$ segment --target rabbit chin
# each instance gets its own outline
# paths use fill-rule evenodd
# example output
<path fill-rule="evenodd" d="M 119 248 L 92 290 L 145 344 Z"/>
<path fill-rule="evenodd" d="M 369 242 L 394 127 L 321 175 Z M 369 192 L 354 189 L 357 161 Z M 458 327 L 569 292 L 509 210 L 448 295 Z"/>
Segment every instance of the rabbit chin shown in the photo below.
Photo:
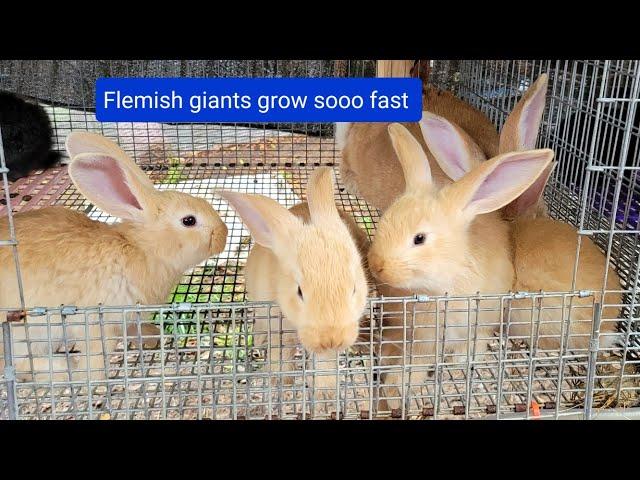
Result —
<path fill-rule="evenodd" d="M 345 350 L 355 343 L 358 333 L 358 322 L 347 322 L 338 322 L 332 327 L 319 328 L 312 326 L 305 327 L 298 331 L 298 336 L 301 342 L 307 351 L 318 354 L 333 352 L 339 352 Z"/>

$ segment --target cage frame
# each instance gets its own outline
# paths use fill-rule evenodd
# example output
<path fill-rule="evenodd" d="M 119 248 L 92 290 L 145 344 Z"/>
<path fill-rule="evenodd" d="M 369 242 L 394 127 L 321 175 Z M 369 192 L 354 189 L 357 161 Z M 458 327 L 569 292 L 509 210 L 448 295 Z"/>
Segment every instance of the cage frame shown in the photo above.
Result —
<path fill-rule="evenodd" d="M 591 136 L 588 151 L 580 160 L 587 160 L 584 169 L 584 179 L 578 193 L 580 210 L 578 218 L 573 220 L 577 223 L 579 236 L 576 258 L 579 258 L 580 246 L 583 237 L 591 237 L 599 235 L 605 235 L 606 245 L 607 263 L 611 262 L 616 235 L 638 235 L 637 223 L 635 229 L 631 228 L 617 229 L 615 213 L 609 217 L 609 228 L 589 226 L 593 216 L 589 211 L 589 198 L 588 193 L 595 182 L 594 177 L 601 173 L 607 173 L 615 170 L 617 175 L 615 182 L 612 203 L 617 207 L 620 203 L 623 186 L 624 174 L 640 169 L 638 165 L 637 143 L 631 167 L 625 164 L 632 140 L 639 135 L 633 127 L 633 119 L 636 114 L 636 106 L 640 96 L 640 62 L 634 61 L 618 61 L 607 60 L 603 61 L 587 61 L 565 62 L 562 69 L 563 61 L 506 61 L 499 65 L 490 61 L 465 61 L 457 62 L 457 71 L 445 81 L 436 78 L 434 83 L 447 86 L 450 81 L 454 83 L 461 97 L 473 105 L 482 107 L 484 112 L 488 114 L 493 122 L 500 124 L 504 119 L 505 115 L 510 111 L 518 97 L 517 95 L 502 98 L 498 105 L 492 104 L 490 99 L 486 98 L 479 94 L 478 83 L 482 80 L 493 78 L 494 85 L 498 85 L 502 82 L 511 89 L 516 82 L 532 82 L 534 71 L 542 72 L 545 67 L 556 75 L 560 75 L 560 81 L 556 77 L 551 83 L 551 98 L 552 102 L 545 114 L 543 131 L 539 138 L 540 143 L 551 143 L 553 132 L 550 126 L 554 121 L 551 117 L 566 106 L 570 111 L 574 100 L 578 110 L 584 107 L 584 94 L 589 98 L 596 98 L 596 106 L 595 111 L 589 110 L 592 106 L 587 107 L 585 115 L 589 121 L 593 121 L 595 129 Z M 582 414 L 584 418 L 592 418 L 598 415 L 600 408 L 593 406 L 594 396 L 597 392 L 598 368 L 603 364 L 598 359 L 598 352 L 602 353 L 598 346 L 600 324 L 604 306 L 594 301 L 594 320 L 588 352 L 582 352 L 579 356 L 586 357 L 585 385 L 582 390 L 585 395 Z M 621 133 L 619 128 L 623 126 L 622 131 L 623 136 L 622 146 L 617 165 L 602 165 L 603 153 L 598 151 L 599 145 L 602 141 L 598 136 L 600 127 L 604 127 L 605 133 L 609 131 L 607 124 L 609 114 L 606 110 L 608 104 L 614 104 L 618 102 L 628 102 L 629 107 L 626 113 L 626 120 L 620 122 L 617 134 Z M 8 418 L 19 418 L 19 403 L 18 386 L 13 365 L 14 355 L 11 348 L 14 344 L 12 330 L 20 328 L 17 323 L 9 322 L 3 322 L 4 359 L 5 363 L 4 372 L 4 377 L 0 379 L 0 387 L 6 384 L 7 400 L 5 408 L 8 412 Z M 635 258 L 635 275 L 631 270 L 629 274 L 631 280 L 629 288 L 623 288 L 624 293 L 630 296 L 630 301 L 624 305 L 632 314 L 625 332 L 626 340 L 622 352 L 620 375 L 620 383 L 615 387 L 618 399 L 625 389 L 635 390 L 635 387 L 623 387 L 623 377 L 636 378 L 636 373 L 626 375 L 626 367 L 635 365 L 635 360 L 630 360 L 626 357 L 635 347 L 631 346 L 630 338 L 634 337 L 634 318 L 637 314 L 632 313 L 637 309 L 636 300 L 638 281 L 638 265 L 637 258 Z M 568 298 L 578 298 L 593 297 L 597 294 L 604 295 L 606 282 L 606 277 L 603 281 L 603 287 L 599 292 L 579 291 L 557 292 L 514 292 L 507 294 L 502 294 L 502 299 L 525 298 L 547 298 L 554 295 L 564 295 L 563 302 Z M 401 299 L 386 299 L 382 297 L 370 297 L 368 307 L 371 318 L 376 317 L 373 313 L 375 305 L 383 305 L 387 302 L 402 302 L 403 306 L 404 329 L 411 328 L 406 326 L 407 313 L 405 307 L 413 302 L 446 301 L 446 299 L 434 298 L 423 296 L 414 296 Z M 610 71 L 614 73 L 613 82 L 619 81 L 615 75 L 626 68 L 629 77 L 633 79 L 628 98 L 608 95 L 609 77 L 604 78 Z M 552 181 L 552 187 L 547 193 L 547 197 L 553 205 L 554 197 L 558 204 L 551 206 L 556 208 L 554 214 L 559 218 L 566 220 L 568 215 L 561 210 L 568 207 L 558 200 L 555 186 L 559 178 L 565 178 L 577 160 L 569 159 L 571 163 L 554 173 Z M 529 357 L 529 382 L 527 386 L 525 411 L 518 411 L 519 407 L 514 407 L 516 415 L 522 415 L 526 418 L 534 418 L 528 406 L 534 394 L 532 383 L 536 374 L 533 365 L 542 360 L 533 355 Z M 543 415 L 558 418 L 575 414 L 573 411 L 563 411 L 559 408 L 563 385 L 563 363 L 568 359 L 561 355 L 559 361 L 557 393 L 556 407 L 553 414 Z M 20 266 L 11 213 L 7 216 L 9 216 L 10 240 L 0 240 L 0 248 L 9 247 L 13 249 L 18 276 L 20 279 Z M 6 174 L 7 172 L 2 148 L 0 148 L 0 176 L 2 177 L 6 209 L 11 212 L 11 196 Z M 471 364 L 466 366 L 466 374 L 465 381 L 467 386 L 465 391 L 466 399 L 464 412 L 456 414 L 452 407 L 451 414 L 455 417 L 471 418 L 469 402 L 473 395 L 468 384 L 474 381 L 469 375 Z M 177 302 L 172 304 L 166 304 L 162 306 L 156 306 L 156 310 L 176 314 L 194 307 L 192 302 Z M 24 298 L 21 297 L 20 311 L 48 317 L 56 312 L 58 307 L 40 307 L 30 308 L 24 304 Z M 335 409 L 324 414 L 326 418 L 343 418 L 345 413 L 358 418 L 368 418 L 372 415 L 364 415 L 363 411 L 352 413 L 341 411 L 339 403 L 340 399 L 338 394 Z M 433 408 L 433 415 L 422 415 L 423 417 L 438 418 L 445 416 L 450 412 L 439 409 L 440 394 L 435 394 L 435 404 L 431 407 L 423 407 L 419 413 L 431 413 L 428 409 Z M 383 414 L 393 417 L 406 418 L 419 416 L 416 409 L 408 408 L 404 400 L 400 412 L 388 411 Z M 584 76 L 577 82 L 579 75 L 577 69 L 591 67 L 596 72 L 601 72 L 602 79 L 599 85 L 595 85 L 595 81 Z M 302 411 L 295 414 L 294 418 L 308 418 L 309 414 L 306 409 L 307 403 L 314 403 L 315 395 L 308 401 L 304 395 L 301 401 Z M 235 302 L 207 302 L 208 309 L 228 309 Z M 494 415 L 498 418 L 503 418 L 511 414 L 501 409 L 500 400 L 495 413 L 486 410 L 485 415 Z M 502 394 L 502 377 L 505 373 L 503 368 L 499 368 L 498 377 L 498 399 Z M 370 404 L 374 402 L 373 389 L 378 388 L 371 379 L 368 384 Z M 378 64 L 379 73 L 388 68 L 393 74 L 397 74 L 398 70 L 398 65 L 380 67 L 380 60 Z M 248 417 L 238 412 L 237 405 L 232 405 L 231 418 Z M 399 68 L 403 75 L 410 71 L 408 65 L 410 61 L 391 61 L 395 62 L 404 62 Z M 557 94 L 557 90 L 564 92 L 565 86 L 569 91 L 570 99 L 566 102 L 563 96 Z M 371 357 L 369 371 L 372 378 L 375 371 L 380 372 L 381 370 L 374 367 L 373 359 Z M 319 142 L 319 162 L 312 162 L 322 164 L 322 138 Z M 161 330 L 161 343 L 164 349 L 164 340 L 171 335 Z M 71 306 L 66 306 L 67 312 L 78 312 L 84 310 Z M 313 374 L 315 369 L 306 367 L 306 362 L 303 362 L 303 375 L 309 371 Z M 405 357 L 402 366 L 403 372 L 415 365 L 407 364 Z M 343 204 L 350 202 L 351 200 L 345 201 L 342 194 L 337 194 L 337 200 Z M 480 301 L 493 298 L 491 294 L 478 296 Z M 340 376 L 340 365 L 336 363 L 335 371 L 336 376 Z M 305 140 L 305 154 L 309 154 L 309 142 Z M 218 167 L 214 165 L 213 169 L 225 167 L 224 161 L 220 161 Z M 599 88 L 599 95 L 594 97 L 594 85 Z M 604 217 L 606 207 L 602 206 L 598 208 Z M 436 361 L 436 369 L 449 363 L 443 361 L 439 365 Z M 434 62 L 431 66 L 432 71 L 441 62 Z M 274 418 L 274 414 L 270 411 L 265 417 Z M 89 417 L 93 412 L 92 407 L 88 407 Z M 95 308 L 111 308 L 111 306 L 96 306 Z M 455 78 L 456 74 L 463 77 L 461 81 Z M 370 333 L 373 343 L 373 328 L 370 328 Z M 328 161 L 331 167 L 335 165 L 335 161 Z M 574 285 L 578 267 L 574 271 Z M 122 413 L 116 409 L 114 412 L 105 412 L 118 414 Z M 406 352 L 407 346 L 406 341 L 402 352 Z M 138 322 L 137 327 L 139 332 L 142 325 Z M 336 386 L 336 393 L 340 392 L 340 386 Z M 267 404 L 271 406 L 272 401 L 269 397 Z M 574 95 L 576 88 L 578 97 L 574 99 Z M 268 162 L 264 161 L 264 166 L 266 171 Z M 200 309 L 206 308 L 202 304 L 198 304 Z M 406 392 L 403 384 L 403 400 Z M 127 406 L 124 412 L 128 415 L 129 411 Z M 367 413 L 372 413 L 376 408 L 372 408 Z M 134 308 L 151 308 L 149 307 L 137 306 Z M 0 407 L 0 418 L 4 409 Z M 291 166 L 284 168 L 292 168 L 294 162 L 290 162 Z M 83 416 L 85 411 L 81 411 L 79 417 Z M 434 72 L 431 76 L 437 76 L 438 72 Z M 122 305 L 121 309 L 131 308 Z M 126 346 L 124 360 L 126 365 Z M 586 87 L 590 80 L 593 84 Z M 171 409 L 164 411 L 165 416 Z M 62 416 L 67 415 L 66 411 L 62 412 Z M 239 374 L 234 369 L 233 375 Z M 469 300 L 476 297 L 470 295 Z M 268 308 L 276 308 L 273 304 Z M 200 394 L 198 402 L 203 398 Z M 310 163 L 307 156 L 306 164 Z M 235 352 L 235 339 L 234 341 L 234 356 Z M 576 356 L 569 353 L 569 357 Z M 175 334 L 176 339 L 181 337 Z M 236 386 L 231 389 L 235 392 Z M 195 127 L 191 125 L 192 132 Z M 155 170 L 151 168 L 152 175 Z M 279 321 L 283 321 L 280 315 Z M 413 399 L 409 394 L 409 400 Z M 568 74 L 570 79 L 566 80 Z M 209 132 L 206 130 L 207 138 Z M 483 72 L 488 72 L 486 76 Z M 268 130 L 265 125 L 264 130 Z M 575 131 L 573 135 L 575 141 Z M 333 156 L 335 156 L 335 146 Z M 373 214 L 368 217 L 373 218 Z M 83 203 L 79 207 L 83 207 Z"/>

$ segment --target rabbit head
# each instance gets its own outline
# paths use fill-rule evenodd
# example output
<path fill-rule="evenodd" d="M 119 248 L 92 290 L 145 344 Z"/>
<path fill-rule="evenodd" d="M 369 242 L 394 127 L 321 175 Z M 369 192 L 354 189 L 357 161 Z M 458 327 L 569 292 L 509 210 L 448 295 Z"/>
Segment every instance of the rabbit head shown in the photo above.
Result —
<path fill-rule="evenodd" d="M 257 244 L 271 251 L 277 259 L 279 266 L 275 300 L 288 320 L 295 328 L 304 347 L 315 353 L 346 349 L 354 343 L 357 337 L 360 319 L 365 307 L 367 291 L 367 282 L 357 247 L 335 206 L 333 170 L 324 166 L 316 169 L 310 177 L 307 188 L 307 198 L 311 221 L 306 223 L 273 200 L 263 196 L 228 192 L 220 192 L 242 218 Z"/>
<path fill-rule="evenodd" d="M 432 179 L 427 157 L 420 145 L 407 129 L 398 124 L 390 124 L 389 131 L 393 145 L 402 166 L 406 183 L 406 190 L 387 210 L 380 221 L 368 258 L 372 274 L 380 281 L 393 287 L 439 294 L 456 291 L 461 280 L 467 277 L 470 270 L 474 268 L 473 258 L 479 242 L 471 236 L 472 226 L 476 219 L 499 209 L 514 199 L 530 186 L 549 164 L 554 156 L 552 150 L 538 150 L 505 154 L 479 164 L 468 173 L 464 173 L 474 153 L 467 139 L 440 123 L 429 133 L 432 123 L 429 118 L 421 125 L 429 142 L 429 148 L 442 169 L 458 180 L 437 190 Z"/>
<path fill-rule="evenodd" d="M 141 246 L 150 254 L 157 253 L 177 271 L 181 272 L 222 251 L 226 242 L 227 228 L 217 213 L 207 201 L 179 191 L 157 191 L 148 177 L 120 147 L 101 135 L 85 132 L 71 132 L 65 144 L 71 160 L 68 170 L 70 177 L 79 191 L 97 207 L 115 217 L 122 219 L 121 227 L 129 239 Z"/>

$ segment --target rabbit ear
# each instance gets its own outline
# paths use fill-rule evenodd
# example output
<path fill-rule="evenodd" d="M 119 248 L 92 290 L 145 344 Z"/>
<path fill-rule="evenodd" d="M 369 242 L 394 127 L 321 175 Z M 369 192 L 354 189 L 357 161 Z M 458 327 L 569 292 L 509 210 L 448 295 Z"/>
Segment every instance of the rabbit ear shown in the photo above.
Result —
<path fill-rule="evenodd" d="M 85 153 L 101 153 L 111 157 L 119 162 L 121 168 L 127 171 L 130 176 L 135 179 L 139 185 L 154 188 L 152 183 L 149 178 L 136 164 L 134 160 L 115 143 L 103 136 L 98 134 L 87 132 L 73 132 L 68 135 L 65 143 L 65 147 L 71 160 L 77 155 Z"/>
<path fill-rule="evenodd" d="M 447 176 L 456 182 L 485 159 L 484 154 L 474 141 L 458 126 L 435 114 L 425 111 L 420 122 L 420 126 L 425 142 L 438 164 Z"/>
<path fill-rule="evenodd" d="M 100 209 L 114 216 L 125 219 L 139 221 L 143 219 L 152 211 L 155 204 L 155 199 L 158 194 L 152 186 L 148 186 L 146 182 L 142 182 L 118 159 L 104 153 L 82 153 L 75 156 L 69 165 L 68 170 L 69 175 L 75 185 L 80 192 Z"/>
<path fill-rule="evenodd" d="M 548 74 L 542 74 L 528 89 L 507 118 L 500 134 L 499 151 L 501 153 L 534 149 L 546 103 L 546 95 L 548 83 Z"/>
<path fill-rule="evenodd" d="M 549 166 L 555 154 L 549 149 L 541 149 L 521 152 L 513 152 L 499 156 L 482 164 L 459 181 L 442 189 L 443 196 L 457 208 L 470 217 L 494 211 L 504 206 L 519 196 L 535 182 Z"/>
<path fill-rule="evenodd" d="M 532 207 L 540 202 L 543 202 L 542 195 L 549 179 L 557 163 L 554 160 L 544 171 L 526 191 L 506 206 L 503 211 L 506 218 L 514 218 L 523 214 Z"/>
<path fill-rule="evenodd" d="M 398 123 L 393 123 L 388 126 L 388 129 L 392 144 L 403 170 L 407 191 L 411 190 L 428 188 L 432 186 L 432 180 L 430 168 L 427 156 L 419 142 L 415 138 L 406 127 Z"/>
<path fill-rule="evenodd" d="M 340 218 L 335 204 L 334 195 L 334 175 L 331 167 L 315 168 L 308 181 L 307 190 L 307 198 L 311 219 L 313 223 L 318 224 L 328 220 L 340 220 Z"/>
<path fill-rule="evenodd" d="M 279 241 L 283 242 L 290 241 L 293 230 L 299 226 L 299 220 L 285 208 L 272 199 L 261 195 L 246 194 L 228 191 L 216 191 L 216 193 L 230 203 L 246 225 L 255 241 L 263 247 L 273 249 Z"/>

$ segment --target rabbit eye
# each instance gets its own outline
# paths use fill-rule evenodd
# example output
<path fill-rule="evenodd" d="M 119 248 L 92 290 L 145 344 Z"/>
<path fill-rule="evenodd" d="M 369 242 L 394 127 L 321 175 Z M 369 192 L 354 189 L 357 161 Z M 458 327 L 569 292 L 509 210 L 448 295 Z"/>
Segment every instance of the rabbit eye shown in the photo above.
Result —
<path fill-rule="evenodd" d="M 413 241 L 414 245 L 420 245 L 424 243 L 426 239 L 426 234 L 422 233 L 418 233 L 420 234 L 415 235 Z"/>
<path fill-rule="evenodd" d="M 297 293 L 300 299 L 303 300 L 303 294 L 301 289 L 300 286 L 298 286 Z"/>
<path fill-rule="evenodd" d="M 196 225 L 197 221 L 195 217 L 196 216 L 190 215 L 182 218 L 182 224 L 186 227 L 192 227 Z"/>

